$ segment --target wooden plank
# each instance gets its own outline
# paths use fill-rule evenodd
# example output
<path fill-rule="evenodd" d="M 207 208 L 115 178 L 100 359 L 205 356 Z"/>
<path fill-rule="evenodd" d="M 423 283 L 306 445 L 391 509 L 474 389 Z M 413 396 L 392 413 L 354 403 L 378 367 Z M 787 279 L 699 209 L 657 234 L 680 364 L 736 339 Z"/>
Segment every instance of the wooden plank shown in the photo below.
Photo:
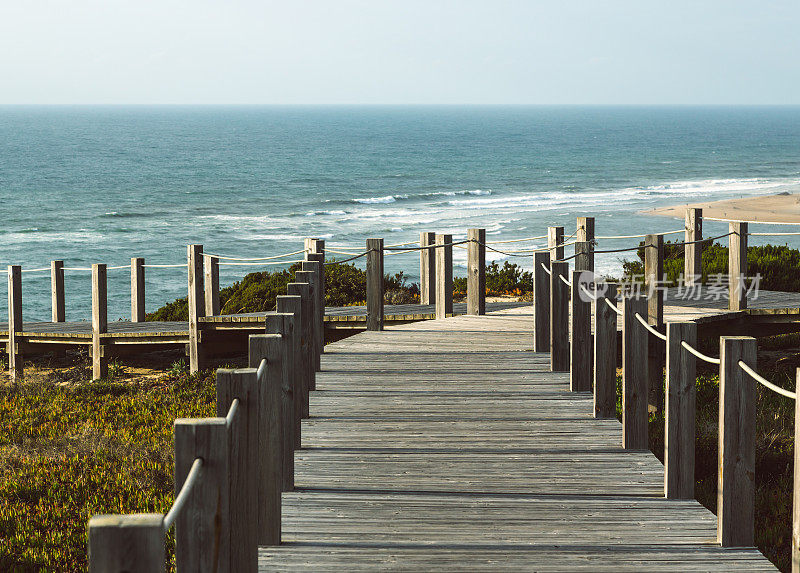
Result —
<path fill-rule="evenodd" d="M 745 280 L 748 271 L 747 258 L 747 245 L 748 223 L 740 222 L 730 222 L 729 227 L 729 249 L 729 302 L 728 309 L 734 311 L 742 310 L 747 308 L 747 304 Z"/>
<path fill-rule="evenodd" d="M 20 383 L 24 376 L 23 359 L 20 342 L 18 338 L 23 329 L 22 298 L 22 284 L 21 265 L 9 265 L 7 269 L 8 287 L 8 318 L 7 331 L 8 341 L 6 345 L 9 373 L 11 383 Z"/>
<path fill-rule="evenodd" d="M 576 227 L 575 262 L 575 270 L 583 270 L 594 271 L 594 254 L 595 226 L 595 217 L 578 217 Z"/>
<path fill-rule="evenodd" d="M 302 321 L 300 325 L 301 339 L 301 354 L 303 361 L 308 392 L 316 389 L 316 376 L 314 346 L 313 319 L 313 286 L 308 282 L 309 278 L 307 271 L 296 271 L 296 283 L 288 283 L 287 288 L 287 294 L 301 296 L 302 316 Z"/>
<path fill-rule="evenodd" d="M 571 301 L 570 354 L 570 390 L 574 392 L 592 391 L 593 357 L 593 349 L 591 327 L 591 299 L 587 297 L 581 286 L 586 289 L 591 281 L 587 279 L 583 271 L 573 270 L 571 276 Z"/>
<path fill-rule="evenodd" d="M 452 235 L 448 234 L 436 234 L 436 241 L 435 257 L 436 265 L 436 287 L 435 308 L 436 318 L 441 319 L 453 313 L 453 258 Z"/>
<path fill-rule="evenodd" d="M 164 572 L 166 561 L 163 522 L 163 514 L 152 514 L 116 515 L 93 515 L 89 521 L 88 528 L 88 569 L 90 573 L 102 573 L 122 571 L 133 573 L 152 573 Z"/>
<path fill-rule="evenodd" d="M 546 252 L 534 253 L 534 267 L 533 271 L 534 277 L 534 315 L 535 319 L 534 332 L 534 352 L 549 352 L 550 348 L 550 278 L 546 269 L 550 269 L 550 253 Z"/>
<path fill-rule="evenodd" d="M 665 472 L 665 497 L 675 499 L 694 499 L 695 467 L 696 366 L 696 358 L 683 348 L 681 343 L 685 342 L 693 347 L 697 348 L 697 325 L 691 322 L 677 323 L 667 323 L 666 369 L 666 409 L 664 456 Z"/>
<path fill-rule="evenodd" d="M 53 260 L 51 263 L 51 314 L 53 322 L 65 322 L 65 301 L 64 264 L 63 260 Z"/>
<path fill-rule="evenodd" d="M 296 425 L 295 413 L 294 374 L 292 370 L 294 366 L 294 340 L 295 316 L 289 312 L 267 316 L 266 327 L 266 334 L 280 334 L 280 349 L 272 360 L 279 362 L 271 366 L 280 371 L 281 405 L 282 465 L 282 491 L 291 491 L 294 487 L 294 459 L 295 439 L 294 432 Z M 250 367 L 256 368 L 260 365 L 255 363 L 256 356 L 251 356 Z"/>
<path fill-rule="evenodd" d="M 302 262 L 302 271 L 310 274 L 305 274 L 313 292 L 312 303 L 312 315 L 311 319 L 312 323 L 313 337 L 314 367 L 316 371 L 320 371 L 320 358 L 324 345 L 324 324 L 323 320 L 324 314 L 324 300 L 321 296 L 323 288 L 322 279 L 322 262 L 315 260 L 311 260 Z M 306 254 L 311 257 L 316 257 L 319 255 L 313 254 Z"/>
<path fill-rule="evenodd" d="M 648 388 L 647 384 L 649 335 L 636 318 L 636 313 L 645 318 L 647 311 L 647 300 L 642 297 L 624 296 L 623 301 L 623 381 L 622 406 L 623 426 L 622 445 L 624 449 L 643 450 L 648 449 L 648 415 L 647 402 Z"/>
<path fill-rule="evenodd" d="M 718 530 L 717 541 L 724 547 L 749 547 L 754 545 L 755 462 L 756 382 L 737 365 L 740 360 L 755 370 L 757 345 L 754 337 L 728 337 L 722 336 L 720 341 L 719 426 L 717 511 L 718 515 Z"/>
<path fill-rule="evenodd" d="M 367 255 L 366 259 L 367 307 L 367 330 L 373 330 L 378 331 L 383 330 L 383 280 L 384 276 L 383 267 L 384 262 L 383 243 L 383 239 L 367 239 L 366 244 Z"/>
<path fill-rule="evenodd" d="M 202 259 L 203 245 L 193 244 L 187 246 L 188 288 L 189 344 L 189 364 L 191 373 L 196 373 L 203 366 L 204 358 L 202 350 L 199 319 L 205 316 L 203 264 Z"/>
<path fill-rule="evenodd" d="M 435 249 L 429 249 L 421 248 L 420 253 L 420 304 L 429 305 L 435 304 L 436 290 L 436 266 Z M 420 246 L 424 247 L 435 244 L 436 233 L 432 232 L 420 232 Z"/>
<path fill-rule="evenodd" d="M 793 490 L 792 513 L 792 573 L 798 573 L 800 570 L 800 447 L 795 447 L 793 455 Z M 794 431 L 794 444 L 800 444 L 800 399 L 795 398 Z M 796 389 L 800 388 L 800 369 L 796 369 Z"/>
<path fill-rule="evenodd" d="M 103 264 L 92 264 L 92 348 L 93 380 L 101 379 L 106 377 L 108 373 L 108 361 L 106 355 L 106 346 L 100 336 L 106 333 L 108 328 L 107 313 L 107 266 Z"/>
<path fill-rule="evenodd" d="M 145 301 L 145 259 L 140 257 L 135 257 L 131 259 L 131 322 L 144 322 L 146 314 Z"/>
<path fill-rule="evenodd" d="M 684 272 L 684 280 L 686 285 L 690 286 L 701 283 L 702 273 L 702 257 L 703 243 L 696 243 L 684 245 L 684 257 L 685 261 Z M 689 243 L 702 240 L 702 209 L 698 208 L 687 208 L 685 216 L 685 227 L 684 242 Z"/>
<path fill-rule="evenodd" d="M 485 276 L 486 254 L 486 229 L 470 228 L 468 232 L 468 242 L 467 283 L 467 314 L 474 315 L 484 315 L 486 311 L 486 291 Z"/>
<path fill-rule="evenodd" d="M 277 295 L 276 300 L 276 312 L 290 314 L 295 318 L 292 322 L 292 339 L 290 343 L 288 360 L 290 364 L 291 384 L 293 395 L 294 414 L 293 421 L 293 449 L 299 448 L 301 444 L 301 420 L 308 412 L 309 403 L 308 382 L 304 377 L 304 372 L 301 341 L 302 323 L 302 297 L 289 295 Z"/>
<path fill-rule="evenodd" d="M 219 281 L 219 259 L 208 255 L 203 255 L 204 281 L 204 294 L 205 316 L 214 316 L 220 314 Z"/>
<path fill-rule="evenodd" d="M 555 227 L 547 227 L 547 235 L 548 247 L 550 250 L 550 261 L 561 261 L 564 257 L 564 249 L 563 245 L 564 241 L 564 227 L 555 226 Z"/>
<path fill-rule="evenodd" d="M 617 285 L 613 283 L 602 283 L 602 287 L 597 289 L 597 299 L 594 304 L 595 318 L 594 357 L 594 414 L 596 418 L 614 418 L 616 414 L 616 397 L 617 377 L 616 373 L 617 357 L 617 313 L 607 304 L 606 299 L 616 306 L 617 302 Z"/>
<path fill-rule="evenodd" d="M 566 279 L 569 267 L 567 262 L 551 262 L 550 289 L 550 348 L 551 368 L 552 372 L 568 372 L 570 356 L 569 343 L 569 287 L 562 282 L 561 277 Z"/>

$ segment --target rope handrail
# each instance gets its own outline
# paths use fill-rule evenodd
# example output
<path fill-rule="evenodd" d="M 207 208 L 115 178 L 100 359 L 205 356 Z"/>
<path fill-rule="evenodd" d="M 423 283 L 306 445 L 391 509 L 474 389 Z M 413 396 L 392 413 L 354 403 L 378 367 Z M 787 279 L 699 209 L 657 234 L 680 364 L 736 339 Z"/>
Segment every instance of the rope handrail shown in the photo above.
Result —
<path fill-rule="evenodd" d="M 559 279 L 565 284 L 568 286 L 571 286 L 571 281 L 570 281 L 563 276 L 565 275 L 558 275 Z"/>
<path fill-rule="evenodd" d="M 418 252 L 416 250 L 412 249 L 407 249 L 409 250 L 397 251 L 393 251 L 386 253 L 385 252 L 385 256 L 389 256 L 405 254 L 414 252 Z"/>
<path fill-rule="evenodd" d="M 256 266 L 279 265 L 283 265 L 299 263 L 306 262 L 302 260 L 283 260 L 281 261 L 272 261 L 250 262 L 224 262 L 219 263 L 219 266 Z"/>
<path fill-rule="evenodd" d="M 174 501 L 172 506 L 163 519 L 163 526 L 165 534 L 170 529 L 189 496 L 202 471 L 203 459 L 198 456 L 194 461 L 179 492 Z"/>
<path fill-rule="evenodd" d="M 681 341 L 681 346 L 697 357 L 709 363 L 718 365 L 722 363 L 719 358 L 710 357 L 700 352 L 694 348 L 685 341 Z"/>
<path fill-rule="evenodd" d="M 579 284 L 579 287 L 585 296 L 586 296 L 593 301 L 597 301 L 600 297 L 595 294 L 594 294 L 587 289 L 583 284 Z"/>
<path fill-rule="evenodd" d="M 505 244 L 510 243 L 525 242 L 546 239 L 547 235 L 542 236 L 531 237 L 519 239 L 515 239 L 492 241 L 487 241 L 487 244 Z"/>
<path fill-rule="evenodd" d="M 751 232 L 747 235 L 754 236 L 795 236 L 800 235 L 800 232 L 777 232 L 773 233 L 761 232 L 757 232 L 753 233 Z"/>
<path fill-rule="evenodd" d="M 769 225 L 800 225 L 800 222 L 786 222 L 756 221 L 737 219 L 721 218 L 717 218 L 713 217 L 703 216 L 703 219 L 713 221 L 735 223 L 749 223 Z"/>
<path fill-rule="evenodd" d="M 92 267 L 62 267 L 62 270 L 67 271 L 71 271 L 88 272 L 92 271 Z"/>
<path fill-rule="evenodd" d="M 471 239 L 466 239 L 464 240 L 441 244 L 436 243 L 424 246 L 417 247 L 410 249 L 405 249 L 398 247 L 385 246 L 383 249 L 385 251 L 417 251 L 429 249 L 434 249 L 444 247 L 461 245 L 467 243 L 475 241 Z"/>
<path fill-rule="evenodd" d="M 366 251 L 360 254 L 357 254 L 349 258 L 341 260 L 326 261 L 324 264 L 325 266 L 345 263 L 366 256 L 370 251 Z"/>
<path fill-rule="evenodd" d="M 615 303 L 610 300 L 612 299 L 606 298 L 604 299 L 607 305 L 615 312 L 619 315 L 622 315 L 622 310 L 618 309 Z"/>
<path fill-rule="evenodd" d="M 552 273 L 551 269 L 548 269 L 546 265 L 544 263 L 540 263 L 540 264 L 543 269 L 548 275 L 552 275 Z"/>
<path fill-rule="evenodd" d="M 22 269 L 21 272 L 24 273 L 30 273 L 39 272 L 50 271 L 49 267 L 45 268 L 31 269 Z"/>
<path fill-rule="evenodd" d="M 608 236 L 596 236 L 595 239 L 612 239 L 621 239 L 642 238 L 646 237 L 648 234 L 641 234 L 637 235 L 630 235 Z M 684 233 L 686 229 L 682 229 L 678 230 L 665 232 L 649 233 L 649 234 L 656 235 L 671 235 L 673 234 Z"/>
<path fill-rule="evenodd" d="M 667 339 L 666 335 L 662 334 L 657 330 L 650 325 L 648 323 L 639 313 L 635 313 L 636 318 L 651 334 L 664 341 L 668 340 Z"/>
<path fill-rule="evenodd" d="M 411 241 L 409 242 L 392 244 L 390 245 L 386 245 L 386 247 L 400 247 L 412 245 L 419 245 L 421 241 Z"/>
<path fill-rule="evenodd" d="M 257 372 L 257 379 L 261 379 L 266 371 L 267 364 L 267 360 L 266 359 L 262 359 L 258 367 Z"/>
<path fill-rule="evenodd" d="M 330 252 L 330 253 L 347 255 L 349 256 L 359 254 L 350 251 L 346 251 L 329 248 L 325 250 L 327 251 L 325 252 Z"/>
<path fill-rule="evenodd" d="M 231 403 L 230 407 L 225 419 L 226 421 L 226 426 L 230 427 L 232 424 L 235 418 L 239 408 L 240 402 L 238 398 L 234 398 Z"/>
<path fill-rule="evenodd" d="M 268 257 L 257 257 L 247 258 L 226 256 L 203 252 L 201 255 L 219 260 L 236 261 L 266 261 L 279 259 L 304 253 L 308 252 L 308 249 L 302 249 L 294 252 Z"/>
<path fill-rule="evenodd" d="M 187 266 L 184 262 L 179 264 L 145 264 L 141 266 L 144 268 L 184 268 Z"/>
<path fill-rule="evenodd" d="M 113 270 L 128 269 L 132 268 L 130 264 L 127 265 L 123 265 L 107 267 L 107 270 Z"/>
<path fill-rule="evenodd" d="M 760 375 L 753 369 L 743 361 L 739 360 L 737 364 L 742 370 L 748 374 L 755 380 L 766 387 L 775 392 L 788 398 L 796 399 L 796 393 L 784 389 L 771 383 Z"/>
<path fill-rule="evenodd" d="M 571 241 L 559 244 L 552 247 L 545 247 L 537 249 L 510 251 L 503 251 L 494 248 L 485 243 L 477 243 L 483 246 L 488 250 L 501 254 L 509 256 L 528 256 L 531 254 L 541 252 L 548 252 L 554 249 L 573 245 L 579 241 Z M 515 253 L 522 253 L 526 253 L 525 255 L 517 254 Z"/>

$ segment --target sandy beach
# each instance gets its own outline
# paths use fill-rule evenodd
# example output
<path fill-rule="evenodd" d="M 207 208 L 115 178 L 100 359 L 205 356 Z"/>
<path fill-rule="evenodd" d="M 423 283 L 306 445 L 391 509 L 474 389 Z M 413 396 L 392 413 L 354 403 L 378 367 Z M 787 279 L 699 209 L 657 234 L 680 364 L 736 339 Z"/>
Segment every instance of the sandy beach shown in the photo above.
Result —
<path fill-rule="evenodd" d="M 687 208 L 702 208 L 704 218 L 712 218 L 739 221 L 747 221 L 765 223 L 795 223 L 800 224 L 800 193 L 791 193 L 786 192 L 778 194 L 749 197 L 716 201 L 685 204 L 642 211 L 643 214 L 649 215 L 673 217 L 683 219 Z"/>

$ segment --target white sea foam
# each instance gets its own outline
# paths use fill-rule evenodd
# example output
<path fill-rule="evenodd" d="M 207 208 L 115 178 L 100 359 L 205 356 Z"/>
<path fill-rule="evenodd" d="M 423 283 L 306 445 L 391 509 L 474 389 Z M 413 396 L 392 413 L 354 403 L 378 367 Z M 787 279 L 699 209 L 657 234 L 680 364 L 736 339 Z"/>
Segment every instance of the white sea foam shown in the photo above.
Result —
<path fill-rule="evenodd" d="M 408 198 L 408 195 L 391 195 L 387 196 L 379 197 L 359 198 L 356 198 L 351 201 L 361 204 L 384 204 L 393 203 L 400 199 L 404 199 Z"/>

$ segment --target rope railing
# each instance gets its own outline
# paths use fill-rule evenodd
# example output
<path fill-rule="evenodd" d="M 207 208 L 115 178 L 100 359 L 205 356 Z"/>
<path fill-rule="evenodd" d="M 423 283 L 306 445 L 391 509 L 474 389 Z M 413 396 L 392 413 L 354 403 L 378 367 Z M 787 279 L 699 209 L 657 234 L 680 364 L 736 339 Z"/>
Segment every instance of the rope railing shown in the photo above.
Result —
<path fill-rule="evenodd" d="M 800 232 L 775 232 L 771 233 L 767 232 L 749 232 L 748 235 L 753 236 L 795 236 L 800 235 Z"/>
<path fill-rule="evenodd" d="M 570 286 L 571 286 L 571 281 L 567 279 L 562 275 L 558 275 L 558 277 L 565 285 Z"/>
<path fill-rule="evenodd" d="M 163 519 L 163 528 L 165 533 L 169 531 L 173 525 L 176 519 L 190 495 L 195 485 L 201 476 L 203 467 L 203 459 L 198 456 L 194 461 L 184 482 L 170 509 Z"/>
<path fill-rule="evenodd" d="M 50 271 L 49 267 L 45 268 L 31 269 L 22 269 L 21 272 L 24 273 L 32 273 Z"/>
<path fill-rule="evenodd" d="M 251 257 L 247 258 L 241 257 L 234 257 L 215 254 L 203 252 L 202 255 L 213 259 L 229 261 L 245 261 L 249 262 L 254 261 L 269 261 L 306 253 L 310 250 L 307 249 L 303 249 L 288 253 L 267 257 Z"/>
<path fill-rule="evenodd" d="M 795 399 L 797 398 L 796 393 L 787 390 L 771 383 L 760 375 L 748 365 L 744 361 L 740 360 L 737 364 L 742 370 L 748 374 L 755 380 L 769 389 L 788 398 Z"/>
<path fill-rule="evenodd" d="M 616 235 L 600 236 L 596 236 L 595 239 L 612 240 L 621 239 L 644 238 L 650 235 L 669 235 L 681 233 L 685 233 L 685 229 L 682 229 L 673 231 L 659 232 L 646 234 L 630 235 Z"/>
<path fill-rule="evenodd" d="M 635 313 L 636 318 L 642 325 L 648 331 L 653 335 L 662 340 L 665 341 L 667 340 L 667 337 L 654 328 L 649 324 L 648 324 L 647 320 L 643 318 L 641 314 Z"/>
<path fill-rule="evenodd" d="M 580 288 L 584 295 L 593 301 L 597 301 L 600 297 L 599 297 L 595 294 L 589 291 L 583 284 L 579 284 L 579 288 Z"/>
<path fill-rule="evenodd" d="M 264 375 L 266 372 L 267 365 L 267 361 L 266 359 L 262 359 L 257 369 L 257 379 L 262 380 Z"/>
<path fill-rule="evenodd" d="M 552 273 L 551 269 L 547 268 L 547 267 L 544 263 L 540 263 L 540 264 L 543 269 L 548 275 L 552 275 Z"/>
<path fill-rule="evenodd" d="M 721 363 L 721 359 L 708 356 L 700 352 L 685 341 L 681 341 L 681 346 L 695 356 L 700 359 L 708 363 L 718 365 Z"/>
<path fill-rule="evenodd" d="M 621 310 L 617 308 L 616 304 L 611 299 L 607 298 L 604 299 L 606 303 L 616 314 L 621 315 L 624 313 Z"/>
<path fill-rule="evenodd" d="M 371 250 L 369 251 L 364 251 L 363 253 L 357 254 L 346 259 L 329 261 L 324 262 L 324 266 L 335 265 L 345 263 L 358 259 L 367 255 Z"/>
<path fill-rule="evenodd" d="M 302 259 L 300 260 L 294 260 L 272 261 L 250 262 L 220 262 L 219 265 L 220 267 L 227 266 L 255 266 L 255 267 L 276 265 L 276 266 L 293 264 L 305 262 Z"/>
<path fill-rule="evenodd" d="M 517 239 L 502 240 L 494 241 L 487 241 L 487 244 L 504 244 L 522 242 L 526 242 L 545 239 L 547 238 L 548 235 L 532 237 Z"/>
<path fill-rule="evenodd" d="M 734 223 L 753 223 L 767 225 L 800 225 L 800 222 L 788 222 L 784 221 L 782 222 L 760 221 L 752 221 L 740 219 L 721 218 L 709 217 L 704 215 L 702 219 L 712 221 Z"/>
<path fill-rule="evenodd" d="M 186 268 L 186 263 L 182 263 L 180 264 L 143 264 L 141 268 Z"/>

